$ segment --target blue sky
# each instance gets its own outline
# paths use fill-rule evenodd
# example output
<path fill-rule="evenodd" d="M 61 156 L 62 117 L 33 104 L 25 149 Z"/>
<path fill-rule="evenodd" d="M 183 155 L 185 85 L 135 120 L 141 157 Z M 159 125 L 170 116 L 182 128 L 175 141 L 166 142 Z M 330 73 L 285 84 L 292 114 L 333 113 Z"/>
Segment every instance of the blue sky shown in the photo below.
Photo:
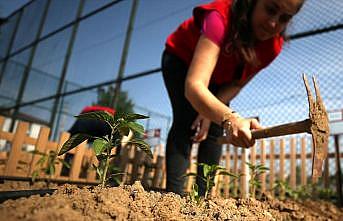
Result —
<path fill-rule="evenodd" d="M 28 0 L 0 0 L 0 17 L 5 17 L 9 16 L 12 12 L 19 8 L 23 5 L 30 1 Z"/>
<path fill-rule="evenodd" d="M 245 117 L 259 115 L 264 125 L 273 125 L 290 121 L 301 120 L 307 117 L 307 104 L 305 91 L 301 78 L 302 73 L 317 74 L 328 109 L 342 108 L 342 90 L 336 90 L 342 87 L 343 77 L 342 68 L 343 34 L 341 30 L 334 33 L 329 33 L 291 42 L 286 45 L 282 53 L 272 65 L 258 75 L 242 92 L 232 103 L 233 107 Z M 87 19 L 81 23 L 68 69 L 67 80 L 86 86 L 96 83 L 114 79 L 117 74 L 131 2 L 127 0 L 116 5 L 104 11 L 100 14 Z M 160 67 L 160 57 L 163 50 L 166 37 L 176 28 L 178 24 L 191 15 L 192 9 L 195 5 L 209 1 L 205 0 L 141 0 L 139 6 L 128 57 L 125 74 L 131 74 L 155 68 Z M 290 28 L 290 33 L 295 33 L 315 29 L 332 24 L 343 23 L 343 1 L 337 0 L 328 2 L 324 0 L 307 0 L 303 9 L 295 18 Z M 171 116 L 171 109 L 160 73 L 144 78 L 128 81 L 123 84 L 123 89 L 128 91 L 130 97 L 137 105 L 165 115 Z M 66 42 L 70 29 L 58 35 L 41 44 L 37 51 L 40 58 L 34 61 L 34 67 L 52 75 L 58 75 L 63 59 Z M 53 0 L 54 7 L 60 9 L 49 15 L 54 21 L 47 26 L 42 33 L 47 33 L 71 19 L 74 11 L 73 1 L 67 0 Z M 76 114 L 95 97 L 86 95 L 71 97 L 67 99 L 71 111 Z M 13 11 L 29 1 L 27 0 L 0 0 L 0 12 L 2 16 L 7 16 Z M 110 0 L 86 0 L 85 13 Z M 151 119 L 151 123 L 157 125 L 161 123 L 159 118 Z M 33 95 L 26 98 L 29 100 L 38 96 Z M 42 90 L 50 85 L 40 85 Z M 248 107 L 246 101 L 252 102 Z M 64 13 L 62 17 L 60 12 Z"/>

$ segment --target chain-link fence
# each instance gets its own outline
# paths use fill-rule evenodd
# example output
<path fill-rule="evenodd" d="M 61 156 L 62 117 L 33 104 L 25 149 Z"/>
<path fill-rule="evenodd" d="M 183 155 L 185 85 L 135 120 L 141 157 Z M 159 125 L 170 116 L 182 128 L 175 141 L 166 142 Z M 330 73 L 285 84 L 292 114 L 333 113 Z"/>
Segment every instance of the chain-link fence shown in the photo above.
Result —
<path fill-rule="evenodd" d="M 116 83 L 128 23 L 133 0 L 108 0 L 104 1 L 78 0 L 73 1 L 65 0 L 33 0 L 23 8 L 12 14 L 0 28 L 0 106 L 2 114 L 38 122 L 52 127 L 55 137 L 61 131 L 68 130 L 74 121 L 73 116 L 78 114 L 83 107 L 97 102 L 99 88 L 107 88 Z M 308 106 L 306 93 L 302 78 L 303 73 L 316 76 L 327 110 L 338 110 L 343 108 L 343 67 L 340 63 L 343 59 L 342 29 L 343 25 L 343 1 L 307 0 L 302 10 L 295 18 L 287 32 L 291 38 L 280 55 L 273 63 L 254 78 L 232 102 L 232 107 L 245 117 L 258 117 L 264 126 L 302 120 L 308 117 Z M 209 1 L 201 0 L 140 0 L 138 8 L 121 89 L 128 94 L 128 98 L 134 103 L 134 111 L 151 116 L 149 120 L 142 121 L 147 130 L 160 129 L 161 142 L 165 142 L 172 118 L 170 105 L 159 68 L 161 55 L 166 37 L 175 29 L 180 22 L 189 17 L 194 6 Z"/>

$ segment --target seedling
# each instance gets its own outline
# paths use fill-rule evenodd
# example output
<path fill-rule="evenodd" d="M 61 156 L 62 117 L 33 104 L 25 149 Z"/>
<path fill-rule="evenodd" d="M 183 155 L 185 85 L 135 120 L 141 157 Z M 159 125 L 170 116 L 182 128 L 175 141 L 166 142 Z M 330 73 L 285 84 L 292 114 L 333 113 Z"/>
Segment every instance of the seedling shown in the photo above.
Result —
<path fill-rule="evenodd" d="M 210 191 L 215 185 L 214 180 L 215 177 L 219 175 L 229 176 L 234 178 L 238 178 L 241 176 L 226 171 L 224 167 L 217 165 L 209 165 L 205 163 L 199 163 L 198 166 L 203 166 L 203 177 L 198 175 L 195 173 L 189 173 L 184 176 L 197 176 L 201 178 L 206 184 L 206 188 L 204 198 L 207 199 Z M 191 197 L 192 199 L 192 196 L 197 197 L 199 196 L 198 191 L 198 187 L 197 185 L 192 187 Z"/>
<path fill-rule="evenodd" d="M 36 164 L 38 167 L 38 169 L 34 170 L 32 174 L 32 182 L 35 182 L 36 179 L 41 173 L 42 172 L 48 177 L 47 182 L 47 186 L 49 186 L 49 184 L 56 170 L 55 166 L 61 163 L 67 167 L 68 168 L 70 168 L 70 165 L 62 159 L 57 158 L 57 152 L 52 150 L 49 151 L 49 153 L 40 152 L 40 151 L 35 150 L 30 152 L 30 153 L 41 156 L 39 160 L 38 160 Z"/>
<path fill-rule="evenodd" d="M 257 177 L 264 173 L 268 170 L 270 169 L 262 164 L 256 165 L 255 165 L 248 162 L 245 163 L 249 166 L 250 172 L 250 179 L 249 183 L 251 191 L 251 195 L 254 199 L 255 197 L 255 195 L 256 189 L 261 187 L 261 181 Z"/>
<path fill-rule="evenodd" d="M 191 189 L 190 196 L 191 200 L 197 202 L 195 203 L 199 204 L 201 200 L 200 194 L 199 196 L 199 191 L 198 186 L 195 182 L 192 186 L 192 191 Z"/>
<path fill-rule="evenodd" d="M 128 136 L 131 130 L 135 136 L 131 140 L 127 141 L 127 144 L 133 144 L 137 146 L 145 152 L 146 152 L 148 156 L 152 158 L 152 153 L 150 147 L 144 140 L 140 138 L 144 131 L 144 127 L 134 121 L 141 119 L 145 119 L 149 117 L 143 115 L 131 113 L 127 114 L 123 113 L 118 113 L 114 116 L 106 112 L 100 111 L 96 112 L 92 112 L 81 114 L 75 117 L 79 119 L 87 119 L 100 120 L 106 122 L 111 128 L 111 134 L 105 135 L 101 137 L 96 137 L 89 134 L 80 133 L 74 135 L 67 140 L 63 145 L 58 155 L 61 155 L 65 153 L 74 148 L 83 142 L 89 139 L 94 139 L 92 147 L 99 162 L 99 166 L 94 165 L 100 178 L 101 183 L 102 187 L 104 187 L 109 178 L 109 172 L 110 160 L 117 155 L 110 154 L 114 148 L 120 145 L 124 136 Z"/>

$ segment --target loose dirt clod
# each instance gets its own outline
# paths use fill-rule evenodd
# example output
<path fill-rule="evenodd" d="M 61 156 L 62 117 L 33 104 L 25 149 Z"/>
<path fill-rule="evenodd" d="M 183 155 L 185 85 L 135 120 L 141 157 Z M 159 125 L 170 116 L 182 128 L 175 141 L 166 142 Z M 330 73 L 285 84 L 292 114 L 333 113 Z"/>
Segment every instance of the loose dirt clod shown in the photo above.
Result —
<path fill-rule="evenodd" d="M 158 192 L 146 192 L 138 181 L 134 185 L 130 185 L 112 188 L 91 187 L 81 188 L 71 185 L 65 185 L 59 188 L 53 195 L 43 197 L 33 196 L 16 200 L 9 200 L 0 205 L 0 218 L 7 221 L 12 220 L 64 220 L 68 221 L 77 220 L 317 220 L 339 220 L 343 215 L 343 210 L 338 208 L 332 204 L 327 202 L 310 200 L 301 202 L 297 202 L 292 200 L 281 201 L 276 199 L 266 198 L 260 201 L 252 198 L 244 199 L 234 199 L 214 198 L 199 205 L 191 201 L 186 197 L 181 198 L 180 196 L 172 193 L 163 194 Z"/>

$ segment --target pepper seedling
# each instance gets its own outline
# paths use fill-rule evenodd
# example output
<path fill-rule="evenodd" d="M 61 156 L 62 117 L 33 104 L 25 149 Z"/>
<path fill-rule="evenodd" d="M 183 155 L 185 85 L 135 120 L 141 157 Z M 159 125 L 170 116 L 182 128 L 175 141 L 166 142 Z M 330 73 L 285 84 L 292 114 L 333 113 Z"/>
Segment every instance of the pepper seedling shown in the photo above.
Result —
<path fill-rule="evenodd" d="M 84 119 L 99 120 L 105 122 L 109 125 L 111 129 L 111 133 L 100 137 L 93 136 L 89 134 L 83 133 L 79 133 L 72 136 L 64 143 L 58 155 L 61 155 L 65 153 L 74 148 L 83 142 L 89 139 L 94 140 L 92 147 L 99 162 L 99 165 L 96 170 L 100 178 L 101 184 L 103 188 L 108 180 L 108 172 L 110 163 L 110 159 L 111 159 L 117 155 L 111 154 L 113 148 L 117 147 L 122 144 L 122 138 L 129 135 L 130 131 L 134 134 L 133 138 L 127 141 L 126 140 L 126 144 L 131 144 L 136 146 L 143 150 L 148 156 L 152 158 L 152 153 L 149 145 L 141 138 L 144 132 L 144 127 L 141 125 L 135 122 L 136 120 L 149 118 L 143 115 L 132 113 L 118 113 L 114 116 L 106 112 L 102 111 L 98 111 L 94 112 L 90 112 L 82 114 L 75 116 L 79 119 Z"/>

